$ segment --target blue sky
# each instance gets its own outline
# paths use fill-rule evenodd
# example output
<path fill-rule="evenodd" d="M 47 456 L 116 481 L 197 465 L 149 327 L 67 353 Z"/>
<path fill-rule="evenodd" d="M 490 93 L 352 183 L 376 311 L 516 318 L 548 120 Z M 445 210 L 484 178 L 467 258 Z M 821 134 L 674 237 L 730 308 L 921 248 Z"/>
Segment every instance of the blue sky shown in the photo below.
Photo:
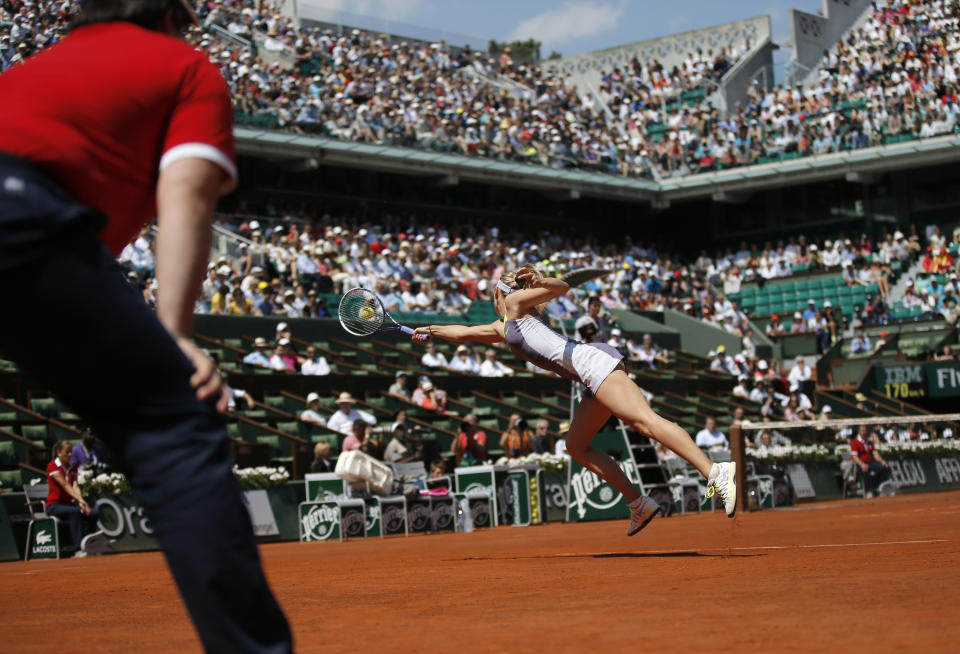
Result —
<path fill-rule="evenodd" d="M 304 0 L 309 4 L 425 27 L 498 40 L 533 37 L 544 43 L 543 56 L 554 50 L 570 55 L 761 15 L 771 15 L 775 41 L 781 43 L 789 41 L 789 9 L 797 9 L 813 13 L 822 7 L 822 0 L 697 0 L 486 0 L 479 2 L 467 2 L 463 0 Z M 776 59 L 781 60 L 788 54 L 781 51 Z"/>

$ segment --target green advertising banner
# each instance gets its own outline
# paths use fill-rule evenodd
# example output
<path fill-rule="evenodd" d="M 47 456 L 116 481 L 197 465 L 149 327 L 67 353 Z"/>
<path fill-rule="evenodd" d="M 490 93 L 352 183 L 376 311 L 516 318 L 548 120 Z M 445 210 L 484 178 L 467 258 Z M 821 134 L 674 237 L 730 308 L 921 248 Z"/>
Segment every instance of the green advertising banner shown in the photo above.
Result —
<path fill-rule="evenodd" d="M 528 526 L 532 523 L 530 487 L 530 474 L 525 470 L 511 470 L 508 475 L 509 493 L 509 504 L 507 513 L 508 523 L 514 526 Z"/>
<path fill-rule="evenodd" d="M 341 512 L 338 503 L 332 500 L 325 501 L 311 501 L 300 503 L 298 507 L 298 519 L 299 540 L 303 542 L 333 540 L 343 540 L 343 535 L 341 527 Z"/>
<path fill-rule="evenodd" d="M 157 549 L 158 545 L 153 537 L 153 530 L 141 507 L 137 504 L 131 495 L 110 495 L 87 498 L 90 502 L 95 504 L 99 511 L 99 525 L 104 534 L 112 543 L 111 550 L 119 552 L 150 550 Z"/>
<path fill-rule="evenodd" d="M 568 501 L 566 517 L 567 521 L 586 521 L 625 518 L 629 516 L 629 509 L 621 493 L 591 471 L 585 469 L 575 460 L 571 460 L 568 470 L 567 495 Z M 591 446 L 618 459 L 619 465 L 632 483 L 639 484 L 638 474 L 630 453 L 629 443 L 622 432 L 613 432 L 601 432 L 594 437 Z"/>
<path fill-rule="evenodd" d="M 878 366 L 874 368 L 874 387 L 888 397 L 896 399 L 905 399 L 929 397 L 934 398 L 946 398 L 960 396 L 960 362 L 942 361 L 941 362 L 902 364 Z"/>
<path fill-rule="evenodd" d="M 258 542 L 292 541 L 298 538 L 297 520 L 298 490 L 293 483 L 267 489 L 245 490 L 242 495 Z M 117 552 L 152 550 L 158 548 L 149 520 L 133 497 L 128 495 L 106 495 L 87 498 L 98 507 L 100 514 L 99 525 L 111 543 L 110 550 Z"/>
<path fill-rule="evenodd" d="M 568 475 L 566 471 L 557 470 L 543 471 L 542 481 L 539 490 L 545 501 L 546 509 L 545 517 L 548 522 L 563 522 L 566 518 L 568 483 Z"/>
<path fill-rule="evenodd" d="M 34 520 L 28 531 L 26 560 L 41 559 L 59 559 L 59 541 L 57 531 L 57 522 L 52 518 L 46 519 Z"/>
<path fill-rule="evenodd" d="M 507 523 L 505 500 L 509 492 L 507 486 L 508 470 L 506 466 L 467 466 L 455 469 L 455 481 L 457 493 L 469 496 L 479 494 L 487 494 L 490 498 L 491 505 L 488 517 L 484 516 L 482 510 L 478 511 L 477 502 L 471 502 L 471 511 L 475 527 L 495 526 Z"/>
<path fill-rule="evenodd" d="M 945 455 L 917 456 L 894 459 L 888 456 L 886 460 L 890 468 L 890 479 L 897 487 L 899 493 L 926 492 L 960 489 L 960 455 Z M 841 474 L 839 462 L 825 461 L 787 464 L 786 468 L 797 498 L 812 500 L 836 499 L 841 497 Z"/>

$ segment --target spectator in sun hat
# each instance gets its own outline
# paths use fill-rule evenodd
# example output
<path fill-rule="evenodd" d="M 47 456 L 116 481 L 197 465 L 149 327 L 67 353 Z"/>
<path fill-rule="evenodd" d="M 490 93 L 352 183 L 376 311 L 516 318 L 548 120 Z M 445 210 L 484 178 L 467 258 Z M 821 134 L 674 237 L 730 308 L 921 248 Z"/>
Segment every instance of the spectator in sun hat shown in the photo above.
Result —
<path fill-rule="evenodd" d="M 476 375 L 480 373 L 480 366 L 470 355 L 470 349 L 467 345 L 460 344 L 457 348 L 454 356 L 449 363 L 450 371 L 463 372 Z"/>
<path fill-rule="evenodd" d="M 326 418 L 320 413 L 321 403 L 321 399 L 319 394 L 312 392 L 306 397 L 306 404 L 307 408 L 300 414 L 300 420 L 315 425 L 323 427 L 327 425 Z"/>
<path fill-rule="evenodd" d="M 376 420 L 371 414 L 353 407 L 357 400 L 348 392 L 341 392 L 335 401 L 338 407 L 338 409 L 328 421 L 327 427 L 332 430 L 347 434 L 352 432 L 354 422 L 359 419 L 370 425 L 376 425 Z"/>
<path fill-rule="evenodd" d="M 243 363 L 270 369 L 270 357 L 268 353 L 270 352 L 270 346 L 266 339 L 257 336 L 254 343 L 254 350 L 243 357 Z"/>

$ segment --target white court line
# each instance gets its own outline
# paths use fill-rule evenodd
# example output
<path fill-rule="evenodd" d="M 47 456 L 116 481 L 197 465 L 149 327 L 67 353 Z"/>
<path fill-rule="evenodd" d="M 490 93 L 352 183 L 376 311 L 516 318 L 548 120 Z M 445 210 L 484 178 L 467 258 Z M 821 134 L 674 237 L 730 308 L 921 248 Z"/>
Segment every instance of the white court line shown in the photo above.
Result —
<path fill-rule="evenodd" d="M 830 548 L 853 547 L 912 544 L 923 544 L 951 542 L 946 539 L 928 539 L 925 540 L 891 541 L 856 543 L 820 544 L 786 545 L 729 547 L 701 548 L 691 551 L 726 551 L 735 550 L 739 551 L 748 550 L 772 550 L 787 549 L 810 548 Z M 655 552 L 644 552 L 647 553 L 660 553 L 665 551 L 657 551 Z"/>

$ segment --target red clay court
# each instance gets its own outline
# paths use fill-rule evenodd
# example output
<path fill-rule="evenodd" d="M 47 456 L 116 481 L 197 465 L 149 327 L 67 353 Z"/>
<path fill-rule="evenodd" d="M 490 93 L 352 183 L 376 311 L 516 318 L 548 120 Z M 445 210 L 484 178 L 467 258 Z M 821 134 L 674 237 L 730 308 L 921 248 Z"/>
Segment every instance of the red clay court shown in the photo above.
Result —
<path fill-rule="evenodd" d="M 626 521 L 566 524 L 338 543 L 282 543 L 260 548 L 270 580 L 293 625 L 298 652 L 384 652 L 409 651 L 506 652 L 732 651 L 955 652 L 960 638 L 960 609 L 956 603 L 960 564 L 960 491 L 803 505 L 799 508 L 742 514 L 732 521 L 718 513 L 657 520 L 633 539 L 622 535 Z M 0 652 L 76 651 L 157 653 L 201 651 L 159 552 L 72 560 L 0 564 Z"/>

